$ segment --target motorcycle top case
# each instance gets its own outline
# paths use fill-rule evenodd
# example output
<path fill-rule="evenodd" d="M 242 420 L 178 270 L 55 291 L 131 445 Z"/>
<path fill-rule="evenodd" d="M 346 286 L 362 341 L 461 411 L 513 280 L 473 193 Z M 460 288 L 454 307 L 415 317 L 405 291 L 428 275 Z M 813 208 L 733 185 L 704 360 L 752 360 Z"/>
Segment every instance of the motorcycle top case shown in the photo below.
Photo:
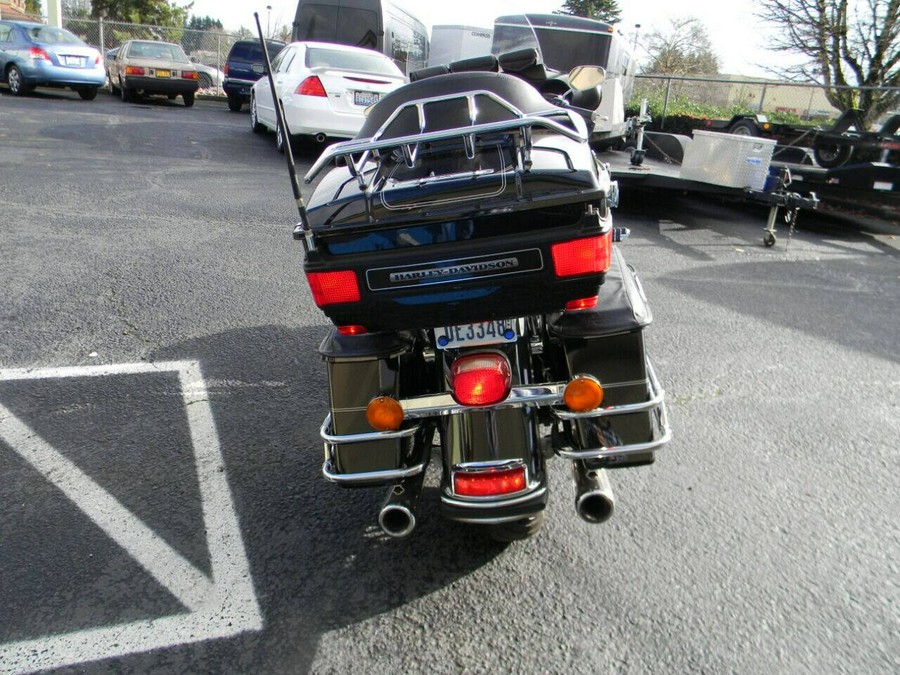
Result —
<path fill-rule="evenodd" d="M 514 77 L 492 73 L 459 73 L 415 82 L 393 92 L 373 108 L 359 136 L 406 139 L 395 147 L 381 147 L 367 154 L 360 167 L 336 166 L 321 179 L 308 203 L 308 221 L 316 243 L 308 251 L 304 267 L 311 284 L 335 271 L 356 282 L 351 301 L 316 302 L 336 325 L 363 325 L 369 330 L 425 328 L 560 311 L 568 301 L 597 295 L 611 252 L 611 223 L 607 202 L 610 186 L 608 172 L 595 158 L 587 143 L 538 124 L 523 131 L 516 114 L 573 126 L 572 116 L 546 102 L 532 87 Z M 593 254 L 607 261 L 562 273 L 553 251 L 570 242 L 593 241 Z M 427 140 L 413 142 L 417 134 L 431 135 Z"/>

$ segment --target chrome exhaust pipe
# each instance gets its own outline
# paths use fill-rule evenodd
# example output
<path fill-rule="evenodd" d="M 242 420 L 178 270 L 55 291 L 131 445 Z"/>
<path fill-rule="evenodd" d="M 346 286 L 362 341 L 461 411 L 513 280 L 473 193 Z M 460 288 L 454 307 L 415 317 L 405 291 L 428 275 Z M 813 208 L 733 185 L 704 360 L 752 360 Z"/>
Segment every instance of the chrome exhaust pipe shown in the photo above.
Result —
<path fill-rule="evenodd" d="M 408 536 L 416 526 L 416 513 L 424 477 L 424 471 L 418 475 L 404 479 L 391 487 L 379 513 L 378 522 L 383 532 L 392 537 L 401 538 Z"/>
<path fill-rule="evenodd" d="M 609 480 L 605 470 L 598 468 L 591 468 L 583 461 L 574 461 L 573 466 L 576 490 L 575 505 L 576 511 L 581 518 L 590 524 L 598 524 L 606 521 L 613 515 L 615 501 Z"/>
<path fill-rule="evenodd" d="M 326 134 L 322 133 L 319 133 L 314 136 L 315 141 L 320 144 L 324 143 L 326 140 Z"/>

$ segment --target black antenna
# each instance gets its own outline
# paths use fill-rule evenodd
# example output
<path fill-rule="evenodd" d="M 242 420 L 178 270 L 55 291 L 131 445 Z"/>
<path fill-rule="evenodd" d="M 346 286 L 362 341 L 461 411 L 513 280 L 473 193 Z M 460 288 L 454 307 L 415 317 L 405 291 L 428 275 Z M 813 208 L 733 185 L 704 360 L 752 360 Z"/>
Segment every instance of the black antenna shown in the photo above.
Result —
<path fill-rule="evenodd" d="M 300 222 L 293 230 L 294 239 L 304 239 L 308 250 L 314 247 L 306 209 L 302 196 L 290 140 L 291 136 L 285 119 L 282 102 L 277 94 L 272 71 L 271 63 L 266 41 L 262 31 L 258 13 L 254 11 L 254 16 L 263 50 L 266 66 L 266 70 L 275 109 L 277 124 L 282 133 L 284 149 L 294 196 L 298 211 Z"/>

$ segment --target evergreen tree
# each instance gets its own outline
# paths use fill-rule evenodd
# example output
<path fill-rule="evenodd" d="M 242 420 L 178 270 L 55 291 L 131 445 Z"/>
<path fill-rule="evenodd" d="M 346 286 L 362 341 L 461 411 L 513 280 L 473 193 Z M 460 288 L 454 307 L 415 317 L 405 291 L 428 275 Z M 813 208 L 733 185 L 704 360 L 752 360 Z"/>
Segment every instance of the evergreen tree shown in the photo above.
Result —
<path fill-rule="evenodd" d="M 621 10 L 616 0 L 566 0 L 562 8 L 554 13 L 564 14 L 594 19 L 611 24 L 618 23 L 621 19 Z"/>

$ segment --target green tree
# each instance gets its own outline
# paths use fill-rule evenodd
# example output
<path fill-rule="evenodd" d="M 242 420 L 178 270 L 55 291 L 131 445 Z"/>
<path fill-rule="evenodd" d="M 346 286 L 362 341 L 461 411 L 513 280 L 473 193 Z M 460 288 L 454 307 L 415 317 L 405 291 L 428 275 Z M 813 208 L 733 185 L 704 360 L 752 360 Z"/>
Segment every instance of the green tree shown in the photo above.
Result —
<path fill-rule="evenodd" d="M 802 64 L 775 69 L 780 75 L 797 80 L 825 84 L 828 101 L 841 110 L 858 107 L 865 111 L 867 120 L 873 121 L 900 103 L 900 44 L 900 0 L 769 0 L 759 5 L 758 16 L 778 29 L 770 44 L 773 49 L 798 54 L 806 58 Z M 849 86 L 879 88 L 868 90 L 840 88 Z"/>
<path fill-rule="evenodd" d="M 685 17 L 671 20 L 669 29 L 665 31 L 656 30 L 648 34 L 646 41 L 650 61 L 643 70 L 647 73 L 683 76 L 708 75 L 718 74 L 719 59 L 713 50 L 706 28 L 696 17 Z"/>
<path fill-rule="evenodd" d="M 208 16 L 200 17 L 192 15 L 190 19 L 186 24 L 185 27 L 192 30 L 201 30 L 205 31 L 216 30 L 223 31 L 223 25 L 220 20 Z"/>
<path fill-rule="evenodd" d="M 183 27 L 193 3 L 182 7 L 165 0 L 93 0 L 91 13 L 94 18 L 103 16 L 106 20 L 169 27 Z"/>
<path fill-rule="evenodd" d="M 583 17 L 599 20 L 611 24 L 618 23 L 621 19 L 621 10 L 616 0 L 566 0 L 562 8 L 554 13 Z"/>

